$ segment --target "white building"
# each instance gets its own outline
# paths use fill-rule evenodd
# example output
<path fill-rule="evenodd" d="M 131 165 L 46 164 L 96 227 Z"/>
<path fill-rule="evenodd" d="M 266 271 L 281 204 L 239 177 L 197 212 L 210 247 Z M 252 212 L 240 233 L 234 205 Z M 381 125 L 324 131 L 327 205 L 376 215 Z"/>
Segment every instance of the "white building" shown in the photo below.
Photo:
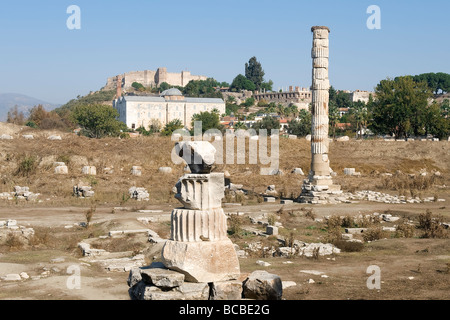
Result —
<path fill-rule="evenodd" d="M 113 101 L 113 106 L 119 113 L 119 120 L 125 123 L 130 129 L 136 129 L 142 126 L 148 129 L 154 120 L 158 120 L 162 128 L 168 123 L 178 118 L 186 128 L 191 128 L 192 115 L 207 111 L 210 112 L 215 109 L 219 110 L 219 115 L 225 114 L 225 103 L 222 99 L 214 98 L 194 98 L 184 97 L 182 93 L 177 88 L 172 88 L 161 93 L 160 96 L 124 96 Z"/>

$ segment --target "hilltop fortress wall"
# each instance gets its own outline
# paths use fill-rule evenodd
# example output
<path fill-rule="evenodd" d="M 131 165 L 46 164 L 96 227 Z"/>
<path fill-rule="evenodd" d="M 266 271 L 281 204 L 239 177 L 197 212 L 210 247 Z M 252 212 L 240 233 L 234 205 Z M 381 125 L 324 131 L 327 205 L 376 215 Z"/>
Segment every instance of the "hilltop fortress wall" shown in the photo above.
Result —
<path fill-rule="evenodd" d="M 192 80 L 205 80 L 208 78 L 205 76 L 192 75 L 189 71 L 183 71 L 180 73 L 171 73 L 167 72 L 167 68 L 163 67 L 164 68 L 158 68 L 157 71 L 148 70 L 140 71 L 133 71 L 125 73 L 121 75 L 122 83 L 122 88 L 126 90 L 127 89 L 131 88 L 133 82 L 137 82 L 141 84 L 146 87 L 159 87 L 161 83 L 165 82 L 171 85 L 176 86 L 180 86 L 184 87 Z M 109 90 L 113 90 L 117 88 L 117 82 L 118 76 L 108 78 L 107 83 L 104 89 Z"/>

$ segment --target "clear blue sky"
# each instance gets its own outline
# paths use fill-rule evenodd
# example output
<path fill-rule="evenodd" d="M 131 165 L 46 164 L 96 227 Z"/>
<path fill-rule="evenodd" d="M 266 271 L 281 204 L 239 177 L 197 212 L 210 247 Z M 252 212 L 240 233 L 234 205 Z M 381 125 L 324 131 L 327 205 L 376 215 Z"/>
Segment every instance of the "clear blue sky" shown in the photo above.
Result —
<path fill-rule="evenodd" d="M 450 72 L 450 58 L 449 24 L 450 0 L 397 0 L 393 1 L 377 0 L 322 0 L 320 7 L 316 1 L 284 0 L 229 0 L 225 1 L 205 0 L 132 0 L 126 1 L 44 0 L 40 1 L 16 0 L 1 3 L 0 16 L 0 93 L 12 92 L 25 94 L 54 103 L 64 103 L 73 98 L 99 89 L 105 85 L 107 77 L 134 70 L 154 70 L 165 65 L 170 73 L 188 70 L 195 74 L 207 75 L 219 81 L 231 82 L 236 75 L 244 72 L 244 64 L 254 55 L 261 62 L 266 74 L 265 78 L 274 80 L 274 89 L 290 86 L 310 87 L 311 82 L 311 25 L 325 25 L 330 27 L 330 81 L 334 88 L 352 90 L 372 90 L 379 81 L 388 77 L 429 72 Z M 81 8 L 81 30 L 70 30 L 66 27 L 67 7 L 74 4 Z M 367 7 L 374 4 L 381 8 L 381 30 L 370 30 L 365 26 L 370 14 L 366 13 Z"/>

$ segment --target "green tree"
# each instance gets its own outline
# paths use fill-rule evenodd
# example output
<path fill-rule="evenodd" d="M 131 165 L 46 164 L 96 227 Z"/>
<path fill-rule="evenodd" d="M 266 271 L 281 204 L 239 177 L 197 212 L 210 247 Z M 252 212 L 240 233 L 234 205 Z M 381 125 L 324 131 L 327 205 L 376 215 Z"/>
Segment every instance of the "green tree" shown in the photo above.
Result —
<path fill-rule="evenodd" d="M 275 118 L 270 116 L 266 116 L 261 120 L 256 122 L 252 127 L 259 133 L 260 128 L 261 129 L 265 129 L 268 130 L 268 134 L 271 131 L 269 130 L 280 129 L 280 122 L 279 120 Z"/>
<path fill-rule="evenodd" d="M 256 90 L 256 87 L 254 83 L 241 74 L 239 74 L 239 75 L 235 77 L 230 87 L 232 91 L 239 91 L 243 90 L 254 91 Z"/>
<path fill-rule="evenodd" d="M 382 80 L 377 86 L 375 91 L 376 95 L 376 99 L 373 105 L 373 115 L 371 128 L 374 132 L 382 134 L 394 134 L 396 138 L 407 137 L 412 134 L 418 135 L 423 134 L 424 122 L 424 117 L 428 103 L 428 99 L 432 94 L 426 83 L 422 82 L 417 83 L 409 76 L 399 77 L 394 80 L 390 79 Z"/>
<path fill-rule="evenodd" d="M 140 83 L 136 82 L 133 82 L 132 85 L 133 88 L 138 91 L 145 91 L 145 87 Z"/>
<path fill-rule="evenodd" d="M 416 82 L 426 82 L 430 89 L 436 94 L 438 94 L 440 90 L 444 93 L 445 92 L 449 92 L 450 90 L 450 74 L 440 72 L 438 73 L 426 73 L 414 76 L 413 79 Z"/>
<path fill-rule="evenodd" d="M 72 112 L 73 121 L 79 125 L 83 130 L 82 132 L 87 136 L 93 138 L 101 138 L 107 136 L 118 136 L 121 130 L 125 130 L 127 129 L 125 124 L 118 120 L 119 115 L 118 111 L 111 106 L 105 105 L 97 104 L 95 105 L 78 105 Z"/>
<path fill-rule="evenodd" d="M 216 90 L 216 88 L 220 87 L 220 83 L 216 81 L 216 80 L 212 78 L 208 78 L 207 80 L 192 80 L 184 87 L 182 91 L 186 96 L 195 97 L 224 98 L 221 92 Z"/>
<path fill-rule="evenodd" d="M 263 70 L 261 63 L 257 61 L 256 57 L 251 57 L 253 58 L 250 58 L 249 62 L 245 64 L 245 77 L 252 82 L 255 86 L 257 90 L 260 90 L 262 84 L 264 80 L 264 77 L 265 73 Z"/>
<path fill-rule="evenodd" d="M 441 105 L 434 101 L 431 105 L 428 106 L 426 111 L 425 118 L 425 134 L 431 134 L 436 137 L 440 139 L 447 138 L 450 134 L 450 119 L 444 115 L 445 111 L 442 107 L 442 103 Z"/>
<path fill-rule="evenodd" d="M 311 125 L 312 117 L 311 113 L 305 110 L 300 110 L 299 113 L 298 120 L 294 119 L 288 122 L 288 127 L 287 132 L 292 135 L 296 135 L 302 137 L 311 134 Z"/>
<path fill-rule="evenodd" d="M 358 102 L 354 102 L 349 112 L 353 117 L 350 118 L 355 122 L 353 124 L 356 129 L 357 137 L 358 139 L 358 132 L 359 134 L 359 138 L 363 139 L 362 138 L 363 134 L 363 129 L 367 127 L 366 126 L 368 119 L 368 115 L 369 115 L 367 107 L 365 102 L 360 101 L 356 101 Z"/>
<path fill-rule="evenodd" d="M 273 90 L 273 84 L 274 84 L 272 80 L 267 81 L 269 82 L 263 82 L 260 87 L 260 89 L 265 91 L 268 92 L 269 92 Z"/>
<path fill-rule="evenodd" d="M 171 86 L 166 82 L 162 82 L 159 87 L 161 92 L 162 92 L 171 88 Z"/>
<path fill-rule="evenodd" d="M 214 110 L 210 112 L 207 111 L 198 113 L 193 115 L 191 123 L 191 126 L 194 127 L 194 122 L 196 122 L 200 121 L 202 124 L 202 133 L 204 133 L 208 130 L 213 129 L 217 129 L 222 131 L 224 129 L 222 124 L 220 122 L 220 118 L 219 114 L 217 110 Z"/>
<path fill-rule="evenodd" d="M 245 123 L 238 121 L 240 122 L 235 123 L 233 126 L 234 129 L 237 130 L 241 129 L 244 130 L 248 129 L 248 128 Z"/>
<path fill-rule="evenodd" d="M 181 120 L 179 119 L 175 119 L 168 123 L 167 123 L 161 132 L 161 135 L 164 136 L 170 136 L 176 130 L 181 129 L 184 127 Z"/>
<path fill-rule="evenodd" d="M 241 104 L 246 107 L 250 107 L 254 106 L 254 105 L 256 101 L 254 97 L 250 97 L 246 99 L 244 103 Z"/>

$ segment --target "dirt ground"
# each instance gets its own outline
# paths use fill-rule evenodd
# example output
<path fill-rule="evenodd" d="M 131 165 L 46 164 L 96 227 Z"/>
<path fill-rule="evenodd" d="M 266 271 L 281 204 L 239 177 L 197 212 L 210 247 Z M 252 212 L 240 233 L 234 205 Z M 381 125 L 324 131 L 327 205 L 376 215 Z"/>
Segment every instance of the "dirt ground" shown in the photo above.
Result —
<path fill-rule="evenodd" d="M 183 173 L 183 165 L 172 165 L 170 153 L 174 143 L 168 138 L 154 137 L 123 140 L 113 139 L 91 140 L 71 134 L 62 134 L 62 141 L 49 141 L 46 137 L 51 134 L 8 126 L 0 128 L 13 136 L 15 140 L 0 140 L 0 192 L 11 192 L 14 186 L 29 186 L 30 191 L 40 194 L 37 202 L 0 200 L 0 220 L 15 219 L 18 225 L 34 228 L 36 237 L 31 244 L 23 245 L 12 242 L 0 244 L 0 277 L 13 273 L 26 272 L 31 278 L 19 281 L 0 281 L 0 300 L 128 300 L 127 272 L 111 272 L 94 263 L 85 263 L 77 245 L 79 241 L 105 236 L 112 230 L 129 230 L 150 228 L 164 238 L 169 237 L 170 223 L 167 218 L 174 207 L 180 206 L 173 197 L 172 188 Z M 346 191 L 371 190 L 398 195 L 440 198 L 446 202 L 395 204 L 362 201 L 335 205 L 309 205 L 296 203 L 282 207 L 279 203 L 260 203 L 258 196 L 247 199 L 227 198 L 227 202 L 236 202 L 238 205 L 224 205 L 225 212 L 244 212 L 242 227 L 263 227 L 250 224 L 248 217 L 264 213 L 277 215 L 284 227 L 280 232 L 287 236 L 292 234 L 296 240 L 312 243 L 325 241 L 327 234 L 325 223 L 312 220 L 299 213 L 306 208 L 312 208 L 317 219 L 332 215 L 346 216 L 388 212 L 404 219 L 417 221 L 419 215 L 429 210 L 436 216 L 442 216 L 445 222 L 450 222 L 450 142 L 422 142 L 351 141 L 330 143 L 331 168 L 339 175 L 333 179 Z M 408 239 L 391 235 L 379 240 L 365 243 L 362 250 L 355 252 L 344 252 L 316 259 L 296 256 L 291 258 L 255 256 L 240 259 L 242 274 L 261 269 L 279 275 L 283 281 L 293 281 L 297 284 L 283 290 L 283 298 L 289 300 L 356 300 L 363 299 L 386 300 L 446 300 L 450 298 L 450 239 L 424 239 L 418 234 Z M 294 198 L 299 195 L 304 176 L 289 174 L 293 168 L 300 167 L 307 173 L 310 161 L 309 143 L 303 139 L 294 140 L 282 139 L 280 143 L 280 168 L 285 174 L 281 176 L 260 176 L 258 165 L 222 165 L 215 168 L 218 172 L 228 171 L 234 184 L 243 184 L 245 189 L 261 194 L 272 183 L 285 196 Z M 108 250 L 143 253 L 148 263 L 159 259 L 160 248 L 139 237 L 127 237 L 108 244 Z M 257 240 L 275 246 L 277 239 L 248 234 L 229 237 L 241 248 Z M 92 199 L 78 199 L 72 196 L 72 187 L 80 182 L 87 183 L 93 186 L 96 196 Z M 150 194 L 150 202 L 138 202 L 126 198 L 130 186 L 146 187 Z M 428 183 L 425 187 L 405 184 L 408 180 L 395 176 L 398 171 L 416 176 L 427 171 Z M 367 281 L 372 274 L 367 272 L 370 265 L 380 268 L 381 289 L 368 289 Z M 80 289 L 70 289 L 71 269 L 79 265 L 81 278 Z M 63 176 L 53 174 L 53 164 L 56 160 L 66 162 L 70 174 Z M 97 166 L 97 176 L 83 176 L 80 169 L 85 165 Z M 362 173 L 360 177 L 345 177 L 342 169 L 351 167 Z M 145 226 L 137 217 L 161 217 L 160 221 Z M 87 221 L 86 212 L 93 208 L 94 212 L 89 228 L 74 225 Z M 131 176 L 130 169 L 136 165 L 142 166 L 143 176 Z M 26 174 L 19 170 L 24 161 L 31 156 L 32 162 Z M 157 168 L 169 165 L 174 171 L 170 174 L 159 173 Z M 35 134 L 35 140 L 23 140 L 21 134 Z M 258 259 L 271 263 L 267 268 L 257 264 Z M 302 272 L 306 270 L 320 271 L 320 275 Z M 391 178 L 382 177 L 384 172 L 394 174 Z M 138 211 L 145 209 L 155 211 L 144 213 Z"/>
<path fill-rule="evenodd" d="M 446 300 L 450 298 L 450 275 L 448 271 L 450 260 L 450 239 L 390 238 L 367 243 L 362 252 L 345 252 L 316 259 L 300 257 L 283 258 L 279 257 L 250 257 L 240 259 L 241 273 L 248 273 L 262 269 L 280 276 L 283 281 L 294 281 L 296 285 L 283 290 L 283 298 L 287 300 L 345 300 L 349 299 L 392 300 Z M 0 254 L 0 274 L 27 272 L 31 276 L 40 274 L 44 268 L 50 269 L 50 275 L 37 280 L 23 280 L 19 282 L 0 281 L 0 299 L 53 300 L 128 300 L 127 272 L 109 272 L 94 264 L 88 265 L 81 264 L 80 255 L 74 246 L 67 251 L 56 245 L 55 248 L 33 248 L 7 251 Z M 0 209 L 0 220 L 14 216 L 19 225 L 50 228 L 58 235 L 69 238 L 81 230 L 64 230 L 64 226 L 84 221 L 84 214 L 87 208 L 32 208 Z M 442 213 L 448 218 L 448 211 L 437 203 L 427 204 L 394 205 L 365 202 L 364 203 L 314 207 L 314 211 L 319 218 L 329 214 L 355 215 L 368 212 L 395 210 L 395 214 L 412 217 L 427 209 Z M 145 227 L 136 219 L 144 214 L 133 211 L 117 211 L 112 214 L 112 208 L 105 206 L 97 209 L 91 224 L 100 226 L 105 224 L 113 230 L 136 229 Z M 225 206 L 225 212 L 241 211 L 248 216 L 258 215 L 262 212 L 277 212 L 280 208 L 280 204 L 262 204 L 250 206 Z M 367 272 L 368 266 L 377 265 L 381 271 L 381 290 L 371 290 L 367 288 L 367 280 L 372 274 Z M 70 275 L 66 272 L 71 265 L 79 265 L 81 269 L 81 289 L 71 289 L 66 286 Z M 149 228 L 156 230 L 162 235 L 168 236 L 170 227 L 167 223 L 153 224 Z M 320 224 L 313 221 L 304 220 L 297 225 L 298 230 L 312 230 L 311 226 Z M 232 239 L 242 247 L 245 242 L 258 241 L 261 237 L 249 236 Z M 173 208 L 169 205 L 157 207 L 164 212 L 151 214 L 150 216 L 167 215 Z M 302 204 L 285 205 L 285 211 L 296 210 L 309 206 Z M 320 240 L 320 234 L 306 234 L 298 239 L 312 241 L 315 236 Z M 304 270 L 313 270 L 322 272 L 326 277 L 300 272 Z M 256 264 L 257 259 L 272 264 L 268 267 L 262 267 Z M 149 260 L 158 259 L 159 250 L 153 252 Z M 65 258 L 63 263 L 51 263 L 54 258 Z M 105 235 L 107 228 L 98 233 Z M 314 283 L 309 283 L 310 279 L 314 279 Z M 52 271 L 55 266 L 59 271 Z M 156 209 L 150 206 L 146 209 Z"/>

